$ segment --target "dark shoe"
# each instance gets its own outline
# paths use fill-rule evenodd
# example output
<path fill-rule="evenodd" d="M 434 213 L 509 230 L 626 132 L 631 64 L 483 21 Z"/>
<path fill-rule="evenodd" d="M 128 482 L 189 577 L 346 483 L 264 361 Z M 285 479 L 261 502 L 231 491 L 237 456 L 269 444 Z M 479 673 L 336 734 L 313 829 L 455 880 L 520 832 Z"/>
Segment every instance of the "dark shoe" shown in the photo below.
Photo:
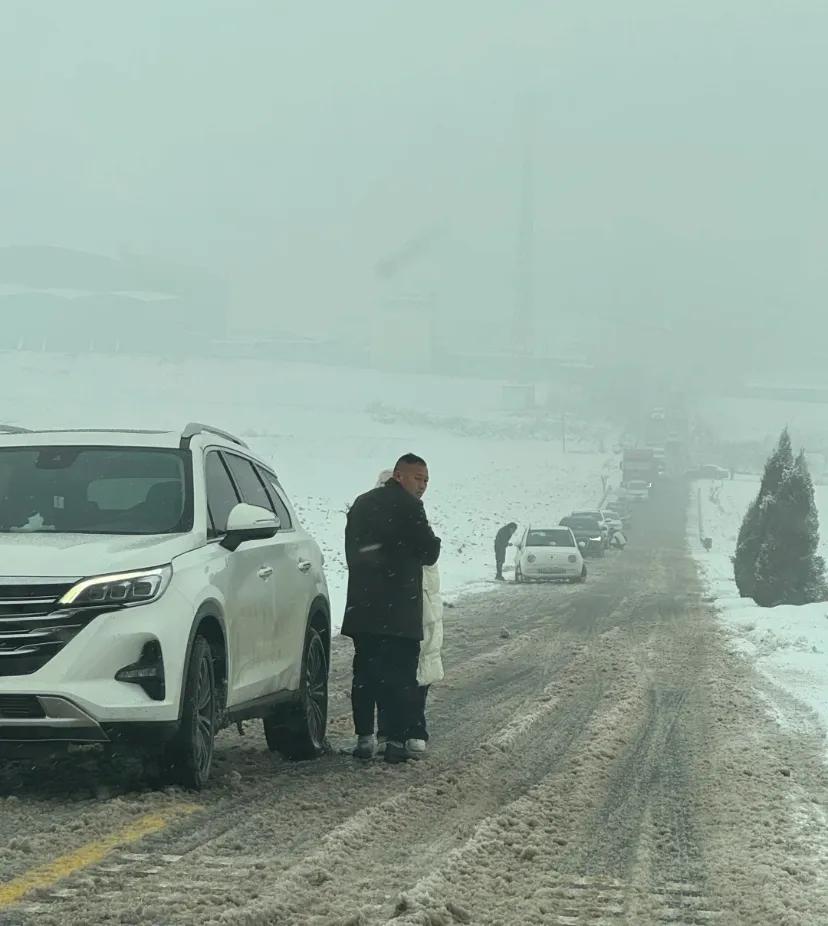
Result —
<path fill-rule="evenodd" d="M 406 748 L 404 744 L 394 741 L 387 741 L 384 756 L 385 762 L 391 764 L 401 764 L 411 760 L 412 756 Z"/>
<path fill-rule="evenodd" d="M 376 751 L 376 743 L 374 735 L 368 736 L 359 736 L 357 744 L 352 753 L 354 758 L 365 760 L 370 760 L 374 758 Z"/>

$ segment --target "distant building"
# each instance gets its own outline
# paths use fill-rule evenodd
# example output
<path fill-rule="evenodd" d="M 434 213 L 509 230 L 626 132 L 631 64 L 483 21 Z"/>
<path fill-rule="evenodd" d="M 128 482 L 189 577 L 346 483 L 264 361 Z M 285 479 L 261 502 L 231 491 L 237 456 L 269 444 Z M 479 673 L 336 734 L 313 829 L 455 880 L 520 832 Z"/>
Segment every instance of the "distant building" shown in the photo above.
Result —
<path fill-rule="evenodd" d="M 49 247 L 0 247 L 0 348 L 68 352 L 117 352 L 166 355 L 199 352 L 211 340 L 225 336 L 227 295 L 224 285 L 200 271 L 156 259 L 131 255 L 119 259 L 80 251 Z"/>

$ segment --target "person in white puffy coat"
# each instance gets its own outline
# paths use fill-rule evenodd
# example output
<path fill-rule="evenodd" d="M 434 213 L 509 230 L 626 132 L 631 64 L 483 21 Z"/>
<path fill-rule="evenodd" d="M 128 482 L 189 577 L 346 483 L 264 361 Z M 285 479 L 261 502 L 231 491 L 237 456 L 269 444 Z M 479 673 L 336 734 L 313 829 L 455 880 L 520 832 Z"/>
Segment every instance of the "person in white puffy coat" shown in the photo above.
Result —
<path fill-rule="evenodd" d="M 443 679 L 444 673 L 442 658 L 443 632 L 443 604 L 441 590 L 439 569 L 437 565 L 423 566 L 423 639 L 421 643 L 417 674 L 420 700 L 418 705 L 419 721 L 406 745 L 409 752 L 416 755 L 424 753 L 429 736 L 427 729 L 425 713 L 428 692 L 431 685 Z M 381 745 L 384 741 L 383 718 L 381 706 L 378 711 L 378 739 Z M 392 476 L 391 470 L 385 470 L 380 475 L 376 486 L 384 485 Z"/>

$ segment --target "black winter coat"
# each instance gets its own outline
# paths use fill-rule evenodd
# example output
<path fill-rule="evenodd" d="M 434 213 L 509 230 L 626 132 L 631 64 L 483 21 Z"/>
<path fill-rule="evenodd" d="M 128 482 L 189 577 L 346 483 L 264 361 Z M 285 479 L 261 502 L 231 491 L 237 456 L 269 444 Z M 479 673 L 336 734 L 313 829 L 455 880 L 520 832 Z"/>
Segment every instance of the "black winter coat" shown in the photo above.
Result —
<path fill-rule="evenodd" d="M 497 532 L 494 543 L 494 546 L 496 553 L 505 553 L 508 547 L 510 541 L 516 530 L 516 528 L 506 525 Z"/>
<path fill-rule="evenodd" d="M 348 593 L 342 634 L 350 637 L 362 633 L 393 636 L 419 640 L 423 639 L 422 618 L 423 608 L 422 567 L 438 562 L 441 543 L 429 525 L 422 502 L 393 481 L 356 499 L 348 514 L 345 541 L 346 557 L 349 570 Z"/>

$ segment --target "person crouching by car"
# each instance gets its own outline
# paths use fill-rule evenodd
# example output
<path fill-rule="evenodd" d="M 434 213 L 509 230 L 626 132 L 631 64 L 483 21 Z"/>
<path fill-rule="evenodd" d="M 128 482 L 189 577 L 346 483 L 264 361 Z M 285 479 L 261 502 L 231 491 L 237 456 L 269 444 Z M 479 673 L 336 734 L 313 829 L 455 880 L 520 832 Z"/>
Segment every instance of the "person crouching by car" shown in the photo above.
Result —
<path fill-rule="evenodd" d="M 390 481 L 358 497 L 348 512 L 345 539 L 346 556 L 349 572 L 347 599 L 342 635 L 351 637 L 354 643 L 352 702 L 355 729 L 358 739 L 355 757 L 371 759 L 375 750 L 375 706 L 380 703 L 385 711 L 386 763 L 404 762 L 417 756 L 406 745 L 409 740 L 418 739 L 421 701 L 417 675 L 423 630 L 423 567 L 435 565 L 440 555 L 440 542 L 431 529 L 421 500 L 429 484 L 428 466 L 422 458 L 408 453 L 396 463 Z"/>

